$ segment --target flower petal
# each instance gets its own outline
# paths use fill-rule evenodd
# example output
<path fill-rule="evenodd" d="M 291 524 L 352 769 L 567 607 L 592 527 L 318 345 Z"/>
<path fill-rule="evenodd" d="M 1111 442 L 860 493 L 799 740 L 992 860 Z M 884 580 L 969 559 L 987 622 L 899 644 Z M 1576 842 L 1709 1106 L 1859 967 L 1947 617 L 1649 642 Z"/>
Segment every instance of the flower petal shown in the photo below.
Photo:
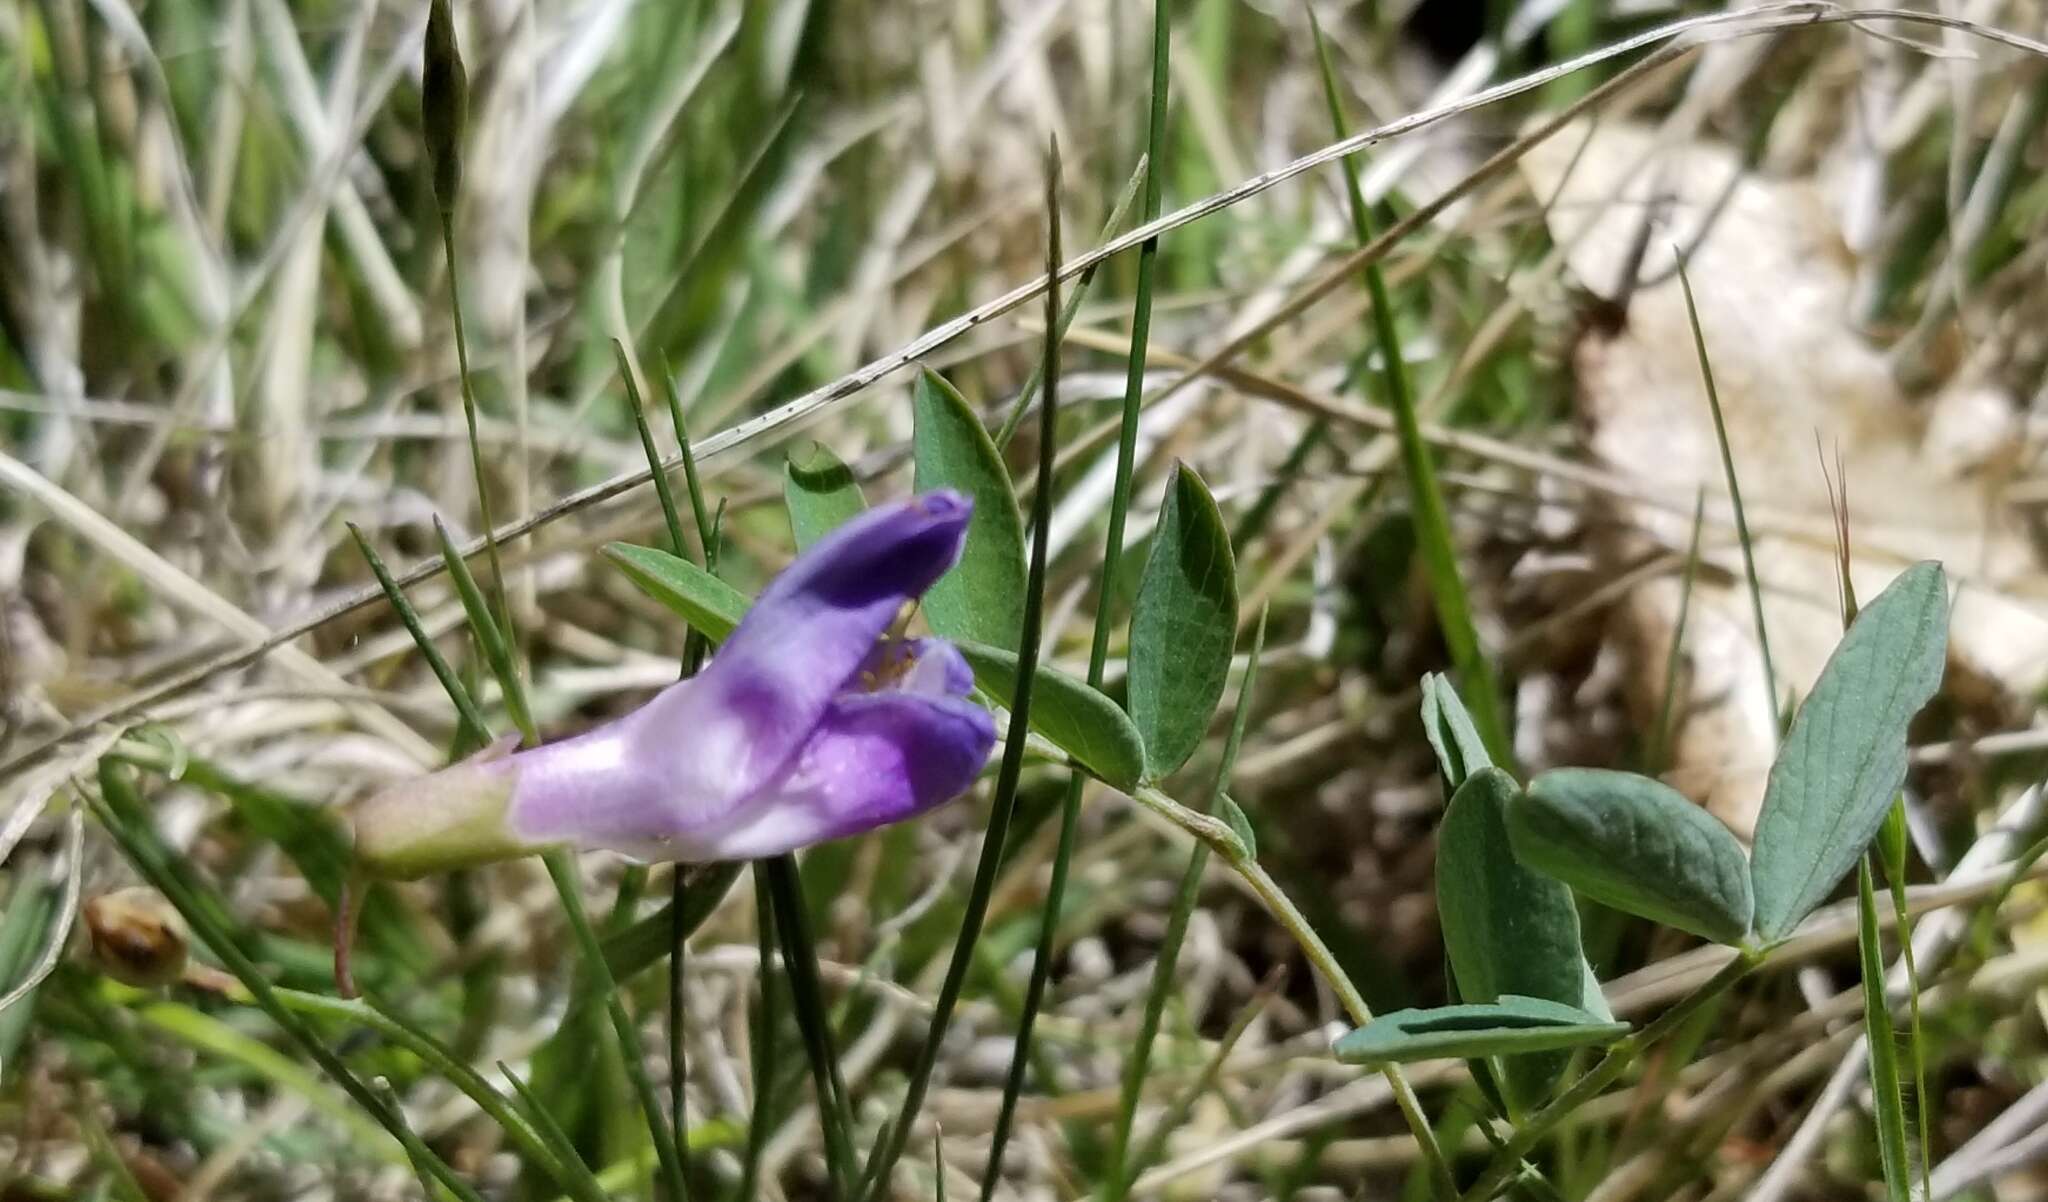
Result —
<path fill-rule="evenodd" d="M 678 801 L 692 807 L 691 824 L 731 808 L 778 775 L 805 744 L 835 696 L 849 685 L 904 604 L 920 595 L 959 559 L 972 503 L 960 494 L 942 489 L 869 510 L 822 539 L 774 579 L 698 678 L 670 688 L 632 716 L 632 736 L 647 759 L 657 760 Z"/>
<path fill-rule="evenodd" d="M 869 694 L 848 694 L 834 700 L 816 733 L 790 771 L 748 802 L 723 829 L 696 837 L 696 859 L 748 858 L 773 855 L 818 842 L 863 832 L 922 813 L 965 792 L 986 762 L 996 736 L 993 718 L 984 709 L 956 697 L 895 691 Z"/>

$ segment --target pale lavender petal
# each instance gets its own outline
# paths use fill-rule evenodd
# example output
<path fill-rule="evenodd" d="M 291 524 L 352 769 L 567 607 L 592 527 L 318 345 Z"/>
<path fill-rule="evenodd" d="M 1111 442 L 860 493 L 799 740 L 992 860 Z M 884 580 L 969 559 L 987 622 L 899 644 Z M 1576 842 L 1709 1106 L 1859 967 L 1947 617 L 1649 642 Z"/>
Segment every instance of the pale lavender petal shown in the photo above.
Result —
<path fill-rule="evenodd" d="M 507 814 L 508 824 L 522 840 L 534 844 L 568 843 L 584 849 L 607 849 L 649 860 L 675 859 L 668 852 L 699 807 L 640 750 L 633 736 L 642 710 L 579 736 L 519 753 L 511 758 L 517 779 Z M 670 689 L 690 687 L 687 680 Z"/>
<path fill-rule="evenodd" d="M 953 697 L 893 691 L 842 696 L 832 703 L 825 718 L 791 770 L 751 800 L 715 833 L 702 836 L 707 858 L 747 858 L 774 855 L 825 840 L 852 835 L 920 814 L 965 792 L 985 764 L 996 736 L 993 718 L 978 705 Z"/>
<path fill-rule="evenodd" d="M 685 686 L 673 686 L 631 717 L 631 736 L 647 759 L 658 760 L 680 803 L 698 811 L 685 820 L 690 825 L 726 811 L 778 775 L 804 745 L 836 695 L 851 686 L 873 648 L 906 602 L 919 596 L 958 560 L 972 503 L 955 492 L 939 490 L 869 510 L 822 539 L 773 580 L 701 674 Z"/>

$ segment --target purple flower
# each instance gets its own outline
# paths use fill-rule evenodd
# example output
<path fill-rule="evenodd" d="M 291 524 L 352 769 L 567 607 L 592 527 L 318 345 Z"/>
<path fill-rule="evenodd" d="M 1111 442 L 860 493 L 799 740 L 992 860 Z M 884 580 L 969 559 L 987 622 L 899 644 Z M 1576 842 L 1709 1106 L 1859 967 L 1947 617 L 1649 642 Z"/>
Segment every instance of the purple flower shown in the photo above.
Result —
<path fill-rule="evenodd" d="M 992 716 L 967 699 L 973 677 L 955 647 L 937 638 L 903 639 L 889 633 L 902 610 L 956 563 L 966 532 L 972 503 L 953 491 L 935 491 L 865 512 L 816 544 L 773 581 L 701 673 L 667 688 L 634 712 L 570 739 L 514 753 L 506 740 L 467 761 L 368 798 L 355 815 L 357 851 L 374 872 L 403 877 L 522 854 L 551 845 L 609 849 L 644 860 L 693 861 L 762 857 L 885 825 L 925 811 L 964 792 L 982 769 L 996 737 Z"/>

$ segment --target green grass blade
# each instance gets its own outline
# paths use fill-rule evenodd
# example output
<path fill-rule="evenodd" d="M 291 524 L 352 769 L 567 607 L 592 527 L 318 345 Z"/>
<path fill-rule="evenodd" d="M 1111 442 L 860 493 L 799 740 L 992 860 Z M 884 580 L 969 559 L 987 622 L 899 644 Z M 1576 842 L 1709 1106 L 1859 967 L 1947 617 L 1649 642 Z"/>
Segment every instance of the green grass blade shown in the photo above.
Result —
<path fill-rule="evenodd" d="M 625 389 L 625 404 L 643 450 L 674 553 L 680 557 L 687 555 L 687 545 L 672 488 L 645 412 L 644 402 L 637 383 L 638 373 L 623 342 L 615 338 L 612 343 L 621 379 Z M 701 499 L 693 494 L 693 501 Z"/>
<path fill-rule="evenodd" d="M 745 866 L 739 862 L 710 864 L 688 878 L 682 887 L 681 895 L 623 930 L 607 933 L 601 942 L 608 971 L 615 980 L 624 984 L 659 961 L 668 949 L 668 941 L 678 927 L 684 935 L 692 934 L 721 904 Z"/>
<path fill-rule="evenodd" d="M 1876 1124 L 1885 1186 L 1889 1202 L 1911 1202 L 1910 1155 L 1895 1033 L 1886 1000 L 1882 948 L 1872 875 L 1867 856 L 1858 862 L 1858 943 Z"/>
<path fill-rule="evenodd" d="M 774 1097 L 780 1070 L 781 977 L 772 971 L 777 947 L 773 903 L 764 874 L 756 870 L 754 880 L 760 970 L 757 975 L 761 997 L 758 1018 L 753 1028 L 754 1042 L 752 1053 L 753 1105 L 742 1162 L 742 1172 L 735 1199 L 745 1200 L 759 1197 L 759 1179 L 766 1145 L 773 1132 Z"/>
<path fill-rule="evenodd" d="M 584 906 L 573 860 L 559 849 L 544 853 L 542 857 L 575 941 L 580 948 L 582 968 L 594 978 L 594 986 L 606 1007 L 626 1072 L 638 1100 L 656 1152 L 664 1189 L 671 1202 L 680 1202 L 686 1195 L 674 1134 L 668 1130 L 666 1117 L 645 1067 L 638 1032 L 624 1006 L 616 981 L 611 977 L 603 951 Z"/>
<path fill-rule="evenodd" d="M 1007 448 L 1044 381 L 1047 365 L 1041 359 L 1034 366 L 998 433 L 993 438 L 998 452 Z M 1138 164 L 1116 200 L 1098 238 L 1098 243 L 1107 241 L 1122 224 L 1136 200 L 1147 174 L 1147 159 L 1141 154 Z M 1075 281 L 1071 292 L 1061 308 L 1057 321 L 1058 335 L 1062 340 L 1086 298 L 1101 264 L 1096 264 L 1085 270 Z"/>
<path fill-rule="evenodd" d="M 1684 641 L 1697 574 L 1701 533 L 1703 526 L 1705 493 L 1703 489 L 1697 494 L 1687 554 L 1681 581 L 1680 607 L 1674 623 L 1665 665 L 1664 686 L 1646 757 L 1648 772 L 1657 773 L 1667 763 L 1673 730 L 1673 717 L 1684 659 Z"/>
<path fill-rule="evenodd" d="M 1032 1058 L 1032 1034 L 1049 980 L 1052 955 L 1074 848 L 1084 776 L 1071 772 L 1062 802 L 1048 888 L 1043 903 L 1031 972 L 1018 1017 L 1016 1037 L 983 1174 L 983 1202 L 999 1178 L 1018 1096 Z M 1146 332 L 1149 327 L 1152 268 L 1157 252 L 1156 243 L 1147 243 L 1140 253 L 1140 280 L 1130 364 L 1127 375 L 1106 556 L 1098 584 L 1099 594 L 1087 685 L 1094 690 L 1101 687 L 1108 642 L 1108 614 L 1115 598 L 1134 455 Z M 1056 140 L 1050 144 L 1046 198 L 1049 226 L 1045 312 L 1046 338 L 1043 349 L 1045 388 L 1035 513 L 1045 511 L 1050 503 L 1055 401 L 1059 362 L 1057 277 L 1061 256 L 1059 214 L 1062 169 Z M 1166 4 L 1161 0 L 1155 7 L 1155 94 L 1155 126 L 1163 123 Z M 1042 573 L 1037 571 L 1049 533 L 1049 514 L 1035 528 L 1033 540 L 1034 589 L 1042 589 Z M 1145 190 L 1148 213 L 1157 213 L 1159 186 L 1157 170 L 1147 170 Z M 1156 127 L 1151 145 L 1155 151 L 1160 143 Z M 1158 159 L 1147 155 L 1154 168 Z"/>
<path fill-rule="evenodd" d="M 1150 1066 L 1152 1050 L 1177 973 L 1178 955 L 1196 902 L 1209 854 L 1208 845 L 1197 841 L 1183 872 L 1155 962 L 1138 1032 L 1122 1077 L 1116 1123 L 1099 1196 L 1106 1202 L 1120 1202 L 1128 1193 L 1136 1172 L 1129 1167 L 1129 1152 L 1136 1112 Z M 1267 614 L 1261 610 L 1224 751 L 1211 786 L 1212 810 L 1226 800 L 1232 771 L 1247 725 L 1264 646 Z M 1229 623 L 1235 626 L 1234 612 Z"/>
<path fill-rule="evenodd" d="M 1114 609 L 1118 599 L 1150 329 L 1159 245 L 1155 238 L 1140 245 L 1132 321 L 1104 556 L 1099 575 L 1087 680 L 1089 687 L 1100 689 L 1104 679 Z M 1016 1098 L 1029 1060 L 1033 1030 L 1049 979 L 1053 940 L 1061 917 L 1085 782 L 1078 772 L 1070 776 L 1060 809 L 1058 835 L 1033 963 L 1003 1097 L 984 1172 L 984 1198 L 1000 1172 Z M 1151 222 L 1162 208 L 1171 31 L 1170 5 L 1164 0 L 1154 0 L 1152 65 L 1141 222 Z M 1047 271 L 1045 377 L 1048 409 L 1058 368 L 1057 279 L 1060 170 L 1055 142 L 1048 185 L 1047 204 L 1053 232 Z M 1049 488 L 1047 473 L 1041 467 L 1040 489 Z M 1050 446 L 1040 446 L 1041 463 L 1050 453 Z"/>
<path fill-rule="evenodd" d="M 1909 1003 L 1908 1054 L 1911 1064 L 1916 1113 L 1915 1131 L 1923 1197 L 1931 1197 L 1931 1112 L 1928 1096 L 1921 999 L 1921 983 L 1912 938 L 1912 920 L 1907 894 L 1909 833 L 1904 794 L 1897 797 L 1877 840 L 1894 909 L 1894 924 L 1907 977 Z"/>
<path fill-rule="evenodd" d="M 1511 765 L 1512 742 L 1492 661 L 1483 648 L 1472 617 L 1469 597 L 1458 562 L 1458 551 L 1431 452 L 1423 437 L 1408 379 L 1390 294 L 1376 261 L 1367 265 L 1364 273 L 1381 361 L 1381 383 L 1396 420 L 1396 432 L 1421 555 L 1440 627 L 1474 722 L 1497 764 Z M 1372 219 L 1353 161 L 1346 158 L 1343 169 L 1354 234 L 1361 248 L 1373 241 Z M 1324 88 L 1335 135 L 1340 139 L 1349 135 L 1327 47 L 1318 26 L 1315 31 Z"/>
<path fill-rule="evenodd" d="M 1784 722 L 1765 618 L 1761 585 L 1756 569 L 1753 543 L 1746 518 L 1724 416 L 1687 272 L 1682 257 L 1677 266 L 1705 391 L 1713 420 L 1743 559 L 1745 575 L 1775 732 L 1784 730 Z"/>
<path fill-rule="evenodd" d="M 529 706 L 523 682 L 509 642 L 494 616 L 467 564 L 443 523 L 436 517 L 434 524 L 442 555 L 479 645 L 501 688 L 509 714 L 528 746 L 538 745 L 539 740 L 537 727 Z"/>
<path fill-rule="evenodd" d="M 502 1060 L 497 1066 L 520 1099 L 531 1130 L 562 1163 L 582 1166 L 588 1171 L 570 1138 L 540 1099 L 520 1077 Z M 593 1176 L 589 1184 L 597 1189 L 596 1199 L 605 1199 L 605 1195 Z M 585 1197 L 579 1188 L 568 1192 L 579 1199 Z"/>
<path fill-rule="evenodd" d="M 1041 640 L 1053 487 L 1052 472 L 1057 446 L 1057 332 L 1059 239 L 1058 208 L 1049 205 L 1047 320 L 1043 349 L 1047 369 L 1040 415 L 1040 440 L 1025 610 L 1018 650 L 1018 672 L 990 818 L 961 921 L 923 1044 L 909 1074 L 905 1097 L 895 1118 L 884 1128 L 862 1174 L 861 1186 L 854 1197 L 874 1202 L 887 1194 L 891 1173 L 908 1141 L 910 1128 L 922 1106 L 941 1045 L 969 969 L 1007 849 L 1030 723 Z M 1052 176 L 1057 180 L 1057 151 L 1054 147 Z"/>
<path fill-rule="evenodd" d="M 483 1202 L 474 1188 L 422 1142 L 406 1122 L 401 1112 L 357 1076 L 317 1034 L 281 1002 L 267 975 L 242 948 L 222 920 L 227 909 L 210 887 L 205 886 L 182 858 L 175 856 L 156 834 L 143 802 L 116 761 L 103 758 L 99 766 L 100 796 L 93 804 L 98 816 L 140 874 L 163 895 L 287 1036 L 403 1147 L 414 1162 L 422 1165 L 462 1202 Z"/>
<path fill-rule="evenodd" d="M 386 597 L 458 713 L 460 743 L 470 747 L 478 747 L 490 742 L 489 728 L 470 693 L 426 631 L 417 612 L 393 578 L 388 569 L 360 528 L 350 521 L 346 526 Z"/>
<path fill-rule="evenodd" d="M 828 1171 L 838 1195 L 846 1196 L 854 1164 L 850 1142 L 851 1120 L 849 1103 L 833 1037 L 831 1016 L 825 1003 L 818 972 L 816 947 L 810 932 L 795 857 L 787 854 L 759 862 L 771 898 L 776 925 L 784 950 L 783 961 L 790 986 L 792 1007 L 811 1065 L 821 1128 L 824 1132 Z"/>

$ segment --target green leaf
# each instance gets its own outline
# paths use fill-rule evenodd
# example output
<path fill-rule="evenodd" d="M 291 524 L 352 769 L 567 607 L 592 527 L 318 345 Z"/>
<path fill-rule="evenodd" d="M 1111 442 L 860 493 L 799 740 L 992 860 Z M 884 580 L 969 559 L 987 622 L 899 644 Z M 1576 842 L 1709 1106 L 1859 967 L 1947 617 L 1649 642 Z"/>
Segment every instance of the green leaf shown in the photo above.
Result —
<path fill-rule="evenodd" d="M 1333 1051 L 1341 1061 L 1365 1064 L 1402 1063 L 1420 1060 L 1514 1055 L 1610 1043 L 1628 1033 L 1628 1023 L 1605 1021 L 1578 1008 L 1545 1000 L 1509 995 L 1490 1003 L 1473 1003 L 1389 1013 L 1339 1039 Z"/>
<path fill-rule="evenodd" d="M 1130 789 L 1145 778 L 1144 745 L 1130 719 L 1104 694 L 1050 667 L 1040 667 L 1036 673 L 1030 727 L 1066 752 L 1089 771 L 1115 788 Z M 676 612 L 708 638 L 721 641 L 737 625 L 750 603 L 746 596 L 702 568 L 660 550 L 630 544 L 611 543 L 601 550 L 639 589 Z M 1015 693 L 1016 653 L 962 639 L 956 644 L 976 674 L 977 684 L 991 696 L 1005 700 Z"/>
<path fill-rule="evenodd" d="M 1453 796 L 1470 776 L 1493 765 L 1485 744 L 1452 683 L 1443 674 L 1431 672 L 1424 675 L 1421 686 L 1422 698 L 1421 708 L 1424 733 L 1436 756 L 1447 797 Z"/>
<path fill-rule="evenodd" d="M 706 569 L 664 551 L 633 544 L 613 542 L 604 546 L 599 552 L 626 573 L 628 579 L 650 597 L 676 612 L 691 626 L 713 641 L 722 641 L 739 622 L 752 602 L 750 598 Z"/>
<path fill-rule="evenodd" d="M 1460 998 L 1482 1004 L 1509 995 L 1532 997 L 1576 1007 L 1584 1003 L 1588 968 L 1583 955 L 1578 914 L 1570 889 L 1558 880 L 1523 865 L 1511 851 L 1506 814 L 1520 790 L 1511 775 L 1487 766 L 1468 777 L 1449 802 L 1438 836 L 1436 883 L 1442 933 Z M 1566 1056 L 1542 1056 L 1507 1064 L 1505 1086 L 1517 1109 L 1541 1103 L 1566 1068 Z"/>
<path fill-rule="evenodd" d="M 1202 741 L 1225 686 L 1237 622 L 1237 592 L 1234 561 L 1220 512 L 1201 478 L 1184 464 L 1178 465 L 1155 528 L 1152 550 L 1138 586 L 1131 623 L 1128 680 L 1129 712 L 1144 740 L 1148 767 L 1153 776 L 1165 776 L 1185 762 Z"/>
<path fill-rule="evenodd" d="M 1110 698 L 1080 680 L 1043 665 L 1036 672 L 1030 719 L 1032 729 L 1065 751 L 1090 772 L 1117 789 L 1130 789 L 1146 778 L 1145 746 L 1134 724 Z M 956 646 L 973 669 L 979 686 L 994 698 L 1005 699 L 1013 695 L 1017 668 L 1015 652 L 961 639 Z"/>
<path fill-rule="evenodd" d="M 1887 1003 L 1881 941 L 1872 873 L 1867 858 L 1858 863 L 1858 941 L 1874 1107 L 1882 1170 L 1889 1202 L 1908 1202 L 1911 1194 L 1911 1161 L 1896 1035 Z"/>
<path fill-rule="evenodd" d="M 1782 939 L 1835 888 L 1875 836 L 1905 775 L 1907 725 L 1939 687 L 1946 656 L 1948 613 L 1945 576 L 1939 564 L 1927 562 L 1910 567 L 1858 614 L 1793 721 L 1787 738 L 1772 768 L 1756 831 L 1753 873 L 1758 933 L 1766 940 Z"/>
<path fill-rule="evenodd" d="M 1562 881 L 1581 894 L 1614 908 L 1728 944 L 1740 943 L 1749 933 L 1753 902 L 1746 861 L 1738 841 L 1719 821 L 1667 785 L 1635 774 L 1593 769 L 1560 769 L 1537 776 L 1508 810 L 1508 829 L 1515 855 L 1523 862 Z"/>
<path fill-rule="evenodd" d="M 829 532 L 864 509 L 865 501 L 852 470 L 828 449 L 815 443 L 803 454 L 792 453 L 785 464 L 784 495 L 797 548 L 801 551 L 808 548 Z"/>
<path fill-rule="evenodd" d="M 1023 525 L 1007 470 L 988 433 L 968 403 L 940 375 L 924 369 L 914 388 L 914 487 L 918 492 L 952 487 L 972 499 L 974 508 L 960 562 L 926 593 L 921 606 L 933 630 L 944 637 L 966 639 L 1014 650 L 1022 627 L 1026 572 Z"/>
<path fill-rule="evenodd" d="M 1225 792 L 1217 798 L 1217 813 L 1227 823 L 1243 845 L 1246 856 L 1255 858 L 1257 854 L 1256 835 L 1248 815 L 1236 801 Z"/>

